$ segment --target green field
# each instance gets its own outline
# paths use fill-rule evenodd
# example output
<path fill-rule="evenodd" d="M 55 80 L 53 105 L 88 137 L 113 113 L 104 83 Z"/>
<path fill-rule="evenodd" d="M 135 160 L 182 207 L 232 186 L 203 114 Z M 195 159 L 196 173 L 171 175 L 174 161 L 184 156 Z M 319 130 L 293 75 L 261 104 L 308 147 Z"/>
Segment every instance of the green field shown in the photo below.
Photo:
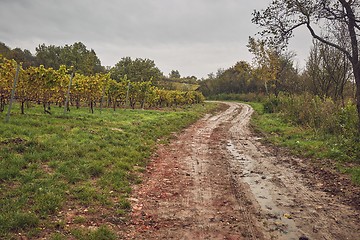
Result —
<path fill-rule="evenodd" d="M 65 115 L 62 108 L 52 108 L 52 115 L 43 114 L 41 106 L 27 109 L 25 115 L 18 114 L 18 105 L 14 110 L 9 123 L 1 122 L 0 130 L 0 239 L 17 239 L 21 236 L 32 238 L 46 237 L 48 239 L 66 239 L 70 236 L 80 239 L 116 239 L 115 235 L 105 226 L 93 231 L 85 231 L 80 225 L 90 225 L 95 222 L 97 226 L 123 221 L 130 206 L 127 198 L 131 192 L 131 186 L 140 182 L 137 172 L 144 171 L 148 158 L 154 150 L 157 143 L 164 143 L 170 138 L 171 134 L 189 125 L 205 113 L 216 108 L 215 104 L 206 103 L 205 105 L 196 105 L 189 107 L 161 111 L 127 110 L 112 111 L 108 109 L 92 114 L 86 109 L 73 110 Z M 5 112 L 2 112 L 0 118 L 5 120 Z"/>

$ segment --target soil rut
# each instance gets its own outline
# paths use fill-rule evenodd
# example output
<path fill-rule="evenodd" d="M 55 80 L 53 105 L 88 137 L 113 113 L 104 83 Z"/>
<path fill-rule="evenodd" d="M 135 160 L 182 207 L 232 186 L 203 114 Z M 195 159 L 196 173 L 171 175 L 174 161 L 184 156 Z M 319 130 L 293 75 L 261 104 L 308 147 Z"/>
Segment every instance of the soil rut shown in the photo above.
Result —
<path fill-rule="evenodd" d="M 248 124 L 253 110 L 247 105 L 236 103 L 225 103 L 222 111 L 214 116 L 208 115 L 181 133 L 168 145 L 159 147 L 144 175 L 145 181 L 135 189 L 132 198 L 132 212 L 131 221 L 124 236 L 127 239 L 301 239 L 360 239 L 360 214 L 356 208 L 343 204 L 340 199 L 309 184 L 309 178 L 304 171 L 305 161 L 277 153 L 260 143 L 259 139 L 249 130 Z"/>

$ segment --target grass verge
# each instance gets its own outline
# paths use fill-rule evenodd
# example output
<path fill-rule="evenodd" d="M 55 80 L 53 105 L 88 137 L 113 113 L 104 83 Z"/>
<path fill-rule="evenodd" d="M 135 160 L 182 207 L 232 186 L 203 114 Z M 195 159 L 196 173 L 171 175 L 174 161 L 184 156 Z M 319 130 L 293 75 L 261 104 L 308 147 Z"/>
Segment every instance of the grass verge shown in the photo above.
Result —
<path fill-rule="evenodd" d="M 278 146 L 284 147 L 290 150 L 293 154 L 305 157 L 323 159 L 331 159 L 335 160 L 339 169 L 343 172 L 350 174 L 351 177 L 354 183 L 360 185 L 360 167 L 359 160 L 351 158 L 344 149 L 343 144 L 340 144 L 338 136 L 328 135 L 322 135 L 309 128 L 304 128 L 285 121 L 281 114 L 277 113 L 265 113 L 264 108 L 262 103 L 255 103 L 248 103 L 253 107 L 256 113 L 252 119 L 251 124 L 255 130 L 262 133 L 266 138 L 266 140 Z"/>
<path fill-rule="evenodd" d="M 93 114 L 84 109 L 73 110 L 64 116 L 62 108 L 52 108 L 52 115 L 44 115 L 40 107 L 34 107 L 27 110 L 25 115 L 13 114 L 9 123 L 0 123 L 0 239 L 16 239 L 26 236 L 26 238 L 66 239 L 70 238 L 81 239 L 116 239 L 110 228 L 127 219 L 123 218 L 131 207 L 127 199 L 131 191 L 131 185 L 141 182 L 136 173 L 143 170 L 158 141 L 166 141 L 175 132 L 191 124 L 205 113 L 215 109 L 217 104 L 208 103 L 204 105 L 197 105 L 165 111 L 123 110 L 113 111 L 109 109 Z M 0 113 L 0 118 L 5 119 L 5 113 Z"/>

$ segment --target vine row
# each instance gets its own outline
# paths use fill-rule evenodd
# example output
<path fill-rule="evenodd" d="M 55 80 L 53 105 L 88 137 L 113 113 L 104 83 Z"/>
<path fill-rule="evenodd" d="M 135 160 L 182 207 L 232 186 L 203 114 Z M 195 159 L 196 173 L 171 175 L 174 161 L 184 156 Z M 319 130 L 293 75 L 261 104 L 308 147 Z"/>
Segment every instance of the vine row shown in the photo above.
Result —
<path fill-rule="evenodd" d="M 50 68 L 46 68 L 42 65 L 38 67 L 31 67 L 25 70 L 20 66 L 17 84 L 15 91 L 15 98 L 17 102 L 21 103 L 21 113 L 24 113 L 24 106 L 31 102 L 43 105 L 45 113 L 50 113 L 50 105 L 64 106 L 69 112 L 71 107 L 79 108 L 87 105 L 92 113 L 95 106 L 104 107 L 110 107 L 115 110 L 120 107 L 125 108 L 157 108 L 177 106 L 200 103 L 204 101 L 204 97 L 201 92 L 193 91 L 187 91 L 167 90 L 161 89 L 153 85 L 152 81 L 132 82 L 125 77 L 118 82 L 110 78 L 110 73 L 103 73 L 90 76 L 86 76 L 81 74 L 75 74 L 71 76 L 71 69 L 67 69 L 66 66 L 62 66 L 57 70 Z M 0 58 L 0 112 L 4 111 L 6 105 L 9 103 L 16 73 L 17 62 L 13 60 L 9 60 L 5 58 Z M 67 102 L 68 90 L 69 89 L 69 97 Z"/>

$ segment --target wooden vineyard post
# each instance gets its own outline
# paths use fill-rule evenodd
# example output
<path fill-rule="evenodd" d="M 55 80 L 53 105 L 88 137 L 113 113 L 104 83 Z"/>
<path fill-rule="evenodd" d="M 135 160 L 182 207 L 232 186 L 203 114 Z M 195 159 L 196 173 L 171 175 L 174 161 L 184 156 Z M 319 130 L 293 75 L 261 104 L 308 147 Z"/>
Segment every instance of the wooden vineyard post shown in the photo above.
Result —
<path fill-rule="evenodd" d="M 102 113 L 104 99 L 105 95 L 105 91 L 106 85 L 103 86 L 101 101 L 100 104 L 100 113 Z"/>
<path fill-rule="evenodd" d="M 126 94 L 126 100 L 125 104 L 127 107 L 128 103 L 130 106 L 129 101 L 129 94 L 130 86 L 131 86 L 129 81 Z"/>
<path fill-rule="evenodd" d="M 68 107 L 70 96 L 70 91 L 72 83 L 73 77 L 74 77 L 74 73 L 72 73 L 70 77 L 70 79 L 67 93 L 66 98 L 64 109 L 64 114 L 66 114 Z"/>
<path fill-rule="evenodd" d="M 7 115 L 5 121 L 8 122 L 9 122 L 10 118 L 10 116 L 12 105 L 14 100 L 16 87 L 19 76 L 20 66 L 19 62 L 17 65 L 15 77 L 13 87 L 11 94 L 11 96 L 8 109 Z"/>

